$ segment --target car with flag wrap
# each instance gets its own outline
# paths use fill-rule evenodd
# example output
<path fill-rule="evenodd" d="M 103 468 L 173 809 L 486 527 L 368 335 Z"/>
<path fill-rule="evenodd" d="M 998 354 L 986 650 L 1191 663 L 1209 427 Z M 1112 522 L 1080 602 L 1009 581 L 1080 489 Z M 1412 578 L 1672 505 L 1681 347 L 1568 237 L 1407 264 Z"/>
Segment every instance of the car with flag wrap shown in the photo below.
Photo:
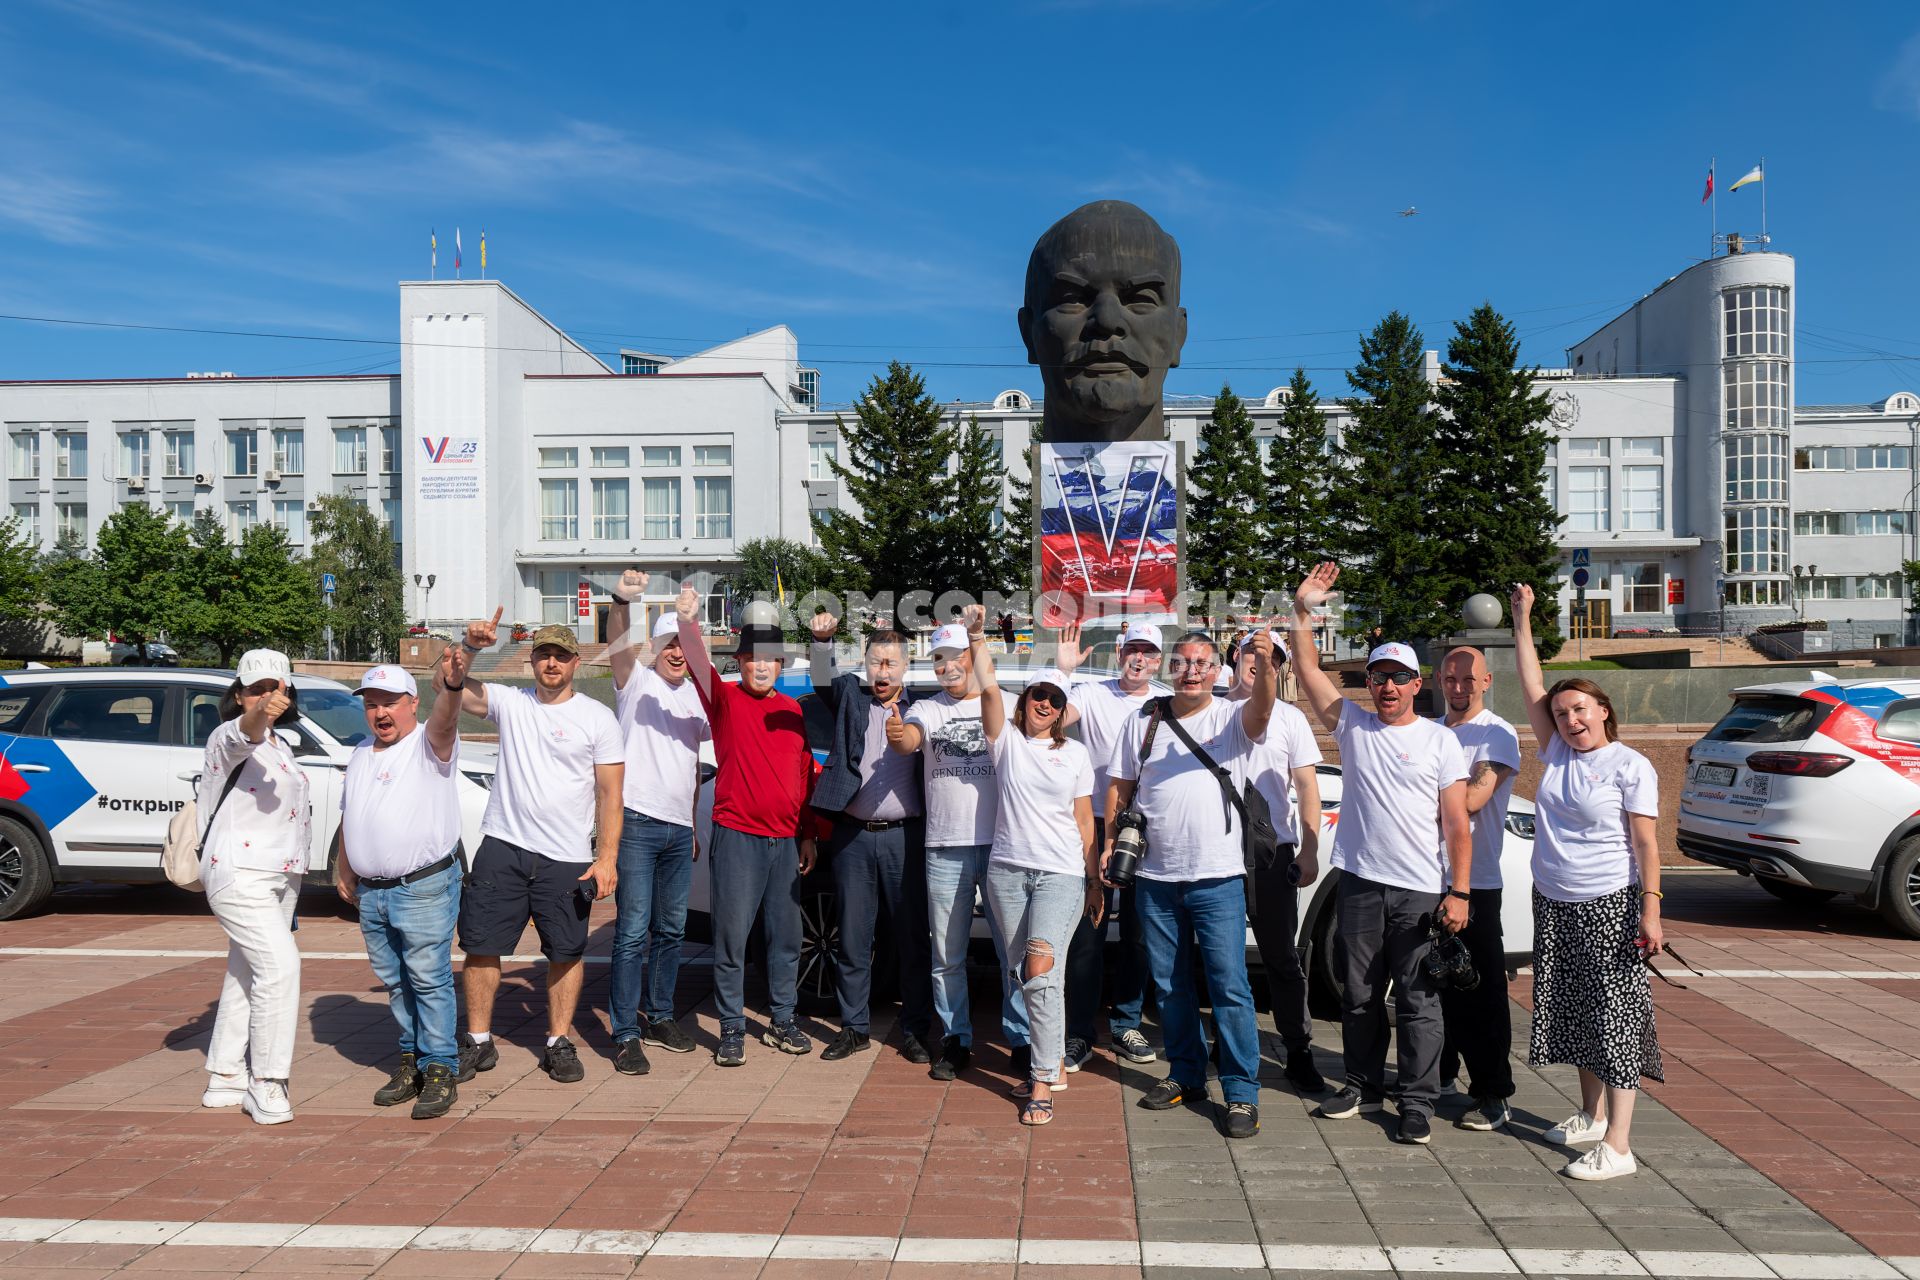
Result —
<path fill-rule="evenodd" d="M 1837 680 L 1816 671 L 1812 680 L 1748 686 L 1733 691 L 1728 712 L 1689 750 L 1678 824 L 1678 848 L 1695 861 L 1736 870 L 1784 901 L 1813 906 L 1850 893 L 1908 935 L 1920 938 L 1920 680 Z"/>

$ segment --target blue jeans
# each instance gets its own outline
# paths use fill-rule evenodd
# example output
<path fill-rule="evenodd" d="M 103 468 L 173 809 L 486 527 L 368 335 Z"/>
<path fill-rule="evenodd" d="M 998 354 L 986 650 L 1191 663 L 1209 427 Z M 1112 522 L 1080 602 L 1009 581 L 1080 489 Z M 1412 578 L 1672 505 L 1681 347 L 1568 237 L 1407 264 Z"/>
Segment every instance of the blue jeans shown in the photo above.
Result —
<path fill-rule="evenodd" d="M 617 911 L 610 980 L 610 1018 L 613 1041 L 640 1036 L 639 1014 L 649 1022 L 672 1019 L 692 868 L 693 828 L 664 821 L 627 809 L 624 816 L 618 851 Z"/>
<path fill-rule="evenodd" d="M 843 817 L 836 822 L 831 845 L 832 868 L 838 899 L 838 937 L 836 949 L 836 991 L 844 1028 L 866 1034 L 870 1028 L 873 949 L 876 921 L 883 907 L 891 928 L 900 989 L 900 1025 L 903 1031 L 925 1041 L 930 1029 L 930 963 L 926 909 L 924 823 L 919 817 L 883 831 L 868 831 L 861 822 Z"/>
<path fill-rule="evenodd" d="M 946 1035 L 957 1038 L 963 1046 L 973 1044 L 966 975 L 966 964 L 976 890 L 983 883 L 991 853 L 991 844 L 929 847 L 926 851 L 928 911 L 932 937 L 932 992 L 934 1012 Z M 1028 1027 L 1023 995 L 1009 974 L 1005 941 L 991 911 L 987 919 L 997 959 L 1002 989 L 1001 1028 L 1010 1048 L 1028 1044 Z"/>
<path fill-rule="evenodd" d="M 763 917 L 771 1022 L 779 1026 L 793 1021 L 802 933 L 797 843 L 793 837 L 768 837 L 739 832 L 716 824 L 711 827 L 709 857 L 714 945 L 715 1002 L 722 1034 L 744 1031 L 744 971 L 747 947 L 756 914 Z"/>
<path fill-rule="evenodd" d="M 1006 959 L 1009 981 L 1019 983 L 1030 1022 L 1032 1045 L 1030 1079 L 1051 1084 L 1058 1080 L 1064 1056 L 1066 953 L 1077 921 L 1085 918 L 1086 877 L 1055 871 L 1042 871 L 996 863 L 988 866 L 987 899 L 990 913 L 1006 943 Z M 1045 972 L 1026 978 L 1025 965 L 1030 955 L 1050 961 Z"/>
<path fill-rule="evenodd" d="M 1219 1076 L 1225 1101 L 1257 1103 L 1260 1060 L 1256 1019 L 1246 961 L 1246 898 L 1242 876 L 1187 882 L 1165 882 L 1138 878 L 1135 889 L 1149 973 L 1161 1019 L 1171 1078 L 1196 1093 L 1204 1091 L 1209 1053 L 1194 988 L 1193 969 L 1197 960 L 1205 975 L 1220 1043 Z"/>
<path fill-rule="evenodd" d="M 399 1050 L 414 1053 L 420 1070 L 437 1063 L 457 1072 L 457 1004 L 451 954 L 461 898 L 462 870 L 457 856 L 454 865 L 415 883 L 384 888 L 359 887 L 358 896 L 359 918 L 367 953 L 375 975 L 387 989 L 390 1010 L 399 1028 Z"/>

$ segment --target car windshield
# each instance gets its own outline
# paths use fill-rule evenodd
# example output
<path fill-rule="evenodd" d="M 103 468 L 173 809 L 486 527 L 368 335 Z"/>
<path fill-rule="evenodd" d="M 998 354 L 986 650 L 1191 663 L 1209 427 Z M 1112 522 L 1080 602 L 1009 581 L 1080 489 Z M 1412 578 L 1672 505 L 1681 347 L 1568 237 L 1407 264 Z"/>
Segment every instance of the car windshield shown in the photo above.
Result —
<path fill-rule="evenodd" d="M 369 733 L 359 699 L 343 689 L 308 687 L 299 688 L 298 694 L 300 709 L 304 716 L 325 732 L 329 737 L 346 746 L 355 746 L 368 737 Z"/>

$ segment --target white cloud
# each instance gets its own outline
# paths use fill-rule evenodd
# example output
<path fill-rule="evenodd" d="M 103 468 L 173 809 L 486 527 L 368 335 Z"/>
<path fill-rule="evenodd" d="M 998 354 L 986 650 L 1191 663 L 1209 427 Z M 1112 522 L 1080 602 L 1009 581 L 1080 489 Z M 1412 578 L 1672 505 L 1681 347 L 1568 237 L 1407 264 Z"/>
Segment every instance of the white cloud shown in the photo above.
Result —
<path fill-rule="evenodd" d="M 53 242 L 71 245 L 93 244 L 101 238 L 100 229 L 94 217 L 106 194 L 90 185 L 41 169 L 10 166 L 0 172 L 0 221 L 14 224 Z"/>
<path fill-rule="evenodd" d="M 1905 42 L 1891 67 L 1883 75 L 1876 86 L 1875 103 L 1879 108 L 1901 112 L 1920 119 L 1920 33 Z"/>

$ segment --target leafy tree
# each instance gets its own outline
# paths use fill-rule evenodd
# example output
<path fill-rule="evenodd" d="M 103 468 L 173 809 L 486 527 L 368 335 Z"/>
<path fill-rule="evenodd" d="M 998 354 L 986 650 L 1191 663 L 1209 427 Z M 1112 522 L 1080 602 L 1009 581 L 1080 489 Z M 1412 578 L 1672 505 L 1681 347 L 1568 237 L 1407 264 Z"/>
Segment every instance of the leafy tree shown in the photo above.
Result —
<path fill-rule="evenodd" d="M 1457 584 L 1447 603 L 1456 615 L 1467 595 L 1479 590 L 1504 598 L 1514 583 L 1526 582 L 1535 588 L 1534 625 L 1537 645 L 1549 656 L 1560 648 L 1554 580 L 1560 559 L 1553 535 L 1562 521 L 1540 481 L 1552 435 L 1545 425 L 1550 411 L 1549 397 L 1535 392 L 1532 371 L 1518 367 L 1519 345 L 1515 329 L 1485 302 L 1456 325 L 1442 370 L 1446 380 L 1433 393 L 1440 414 L 1435 431 L 1440 491 L 1453 499 L 1437 504 L 1431 513 L 1435 537 L 1454 549 Z"/>
<path fill-rule="evenodd" d="M 24 525 L 13 517 L 0 517 L 0 619 L 16 620 L 28 617 L 41 603 L 43 586 L 37 544 L 29 539 Z"/>
<path fill-rule="evenodd" d="M 1189 494 L 1186 518 L 1188 568 L 1191 585 L 1198 590 L 1255 593 L 1269 585 L 1261 554 L 1262 462 L 1252 420 L 1240 398 L 1223 384 L 1208 421 L 1200 428 L 1196 455 L 1188 468 L 1187 483 Z"/>
<path fill-rule="evenodd" d="M 126 505 L 103 521 L 96 534 L 92 558 L 93 574 L 85 578 L 67 576 L 61 598 L 54 603 L 61 628 L 74 636 L 112 635 L 129 644 L 142 645 L 175 627 L 180 609 L 179 570 L 188 547 L 187 529 L 149 505 L 139 503 Z"/>
<path fill-rule="evenodd" d="M 1326 448 L 1326 421 L 1317 395 L 1304 369 L 1295 369 L 1269 459 L 1264 517 L 1265 555 L 1280 589 L 1291 589 L 1339 543 L 1329 512 L 1329 482 L 1334 463 Z"/>
<path fill-rule="evenodd" d="M 937 543 L 940 580 L 979 596 L 988 591 L 1010 592 L 1023 575 L 1014 564 L 1001 514 L 1006 472 L 997 440 L 971 419 L 958 434 L 957 461 L 952 480 L 952 496 L 940 522 Z"/>
<path fill-rule="evenodd" d="M 406 625 L 404 585 L 391 528 L 362 502 L 343 494 L 319 497 L 309 523 L 315 539 L 310 568 L 315 575 L 332 572 L 337 578 L 333 609 L 325 611 L 316 591 L 313 603 L 323 625 L 330 620 L 341 655 L 352 660 L 374 660 L 397 654 Z"/>
<path fill-rule="evenodd" d="M 742 544 L 738 551 L 742 567 L 734 577 L 735 588 L 748 599 L 760 596 L 777 601 L 782 587 L 790 606 L 814 591 L 827 589 L 830 579 L 829 566 L 820 551 L 792 540 L 779 538 L 757 538 Z M 802 626 L 788 627 L 789 639 L 802 640 Z"/>
<path fill-rule="evenodd" d="M 176 638 L 186 643 L 211 648 L 217 655 L 217 666 L 229 668 L 233 665 L 238 641 L 228 624 L 228 597 L 238 589 L 238 571 L 233 548 L 219 515 L 204 509 L 198 512 L 187 534 L 187 548 L 180 562 L 179 577 L 181 603 L 175 626 Z"/>
<path fill-rule="evenodd" d="M 56 627 L 75 639 L 82 639 L 90 633 L 99 634 L 98 620 L 91 613 L 91 602 L 101 594 L 100 570 L 89 554 L 83 536 L 70 530 L 58 535 L 54 547 L 42 558 L 39 572 L 44 598 Z"/>
<path fill-rule="evenodd" d="M 318 638 L 322 627 L 317 576 L 308 560 L 297 557 L 282 528 L 271 523 L 250 528 L 242 538 L 234 558 L 233 589 L 226 594 L 223 611 L 228 631 L 237 646 L 277 648 L 291 652 L 304 650 Z"/>
<path fill-rule="evenodd" d="M 1376 630 L 1388 639 L 1429 639 L 1450 633 L 1457 624 L 1457 609 L 1450 614 L 1445 602 L 1457 595 L 1462 580 L 1452 568 L 1460 548 L 1432 534 L 1432 514 L 1441 501 L 1460 501 L 1439 488 L 1441 466 L 1422 354 L 1422 335 L 1407 317 L 1394 310 L 1361 340 L 1359 360 L 1346 377 L 1355 395 L 1344 402 L 1351 414 L 1330 496 L 1330 510 L 1342 535 L 1348 635 L 1367 636 Z"/>

